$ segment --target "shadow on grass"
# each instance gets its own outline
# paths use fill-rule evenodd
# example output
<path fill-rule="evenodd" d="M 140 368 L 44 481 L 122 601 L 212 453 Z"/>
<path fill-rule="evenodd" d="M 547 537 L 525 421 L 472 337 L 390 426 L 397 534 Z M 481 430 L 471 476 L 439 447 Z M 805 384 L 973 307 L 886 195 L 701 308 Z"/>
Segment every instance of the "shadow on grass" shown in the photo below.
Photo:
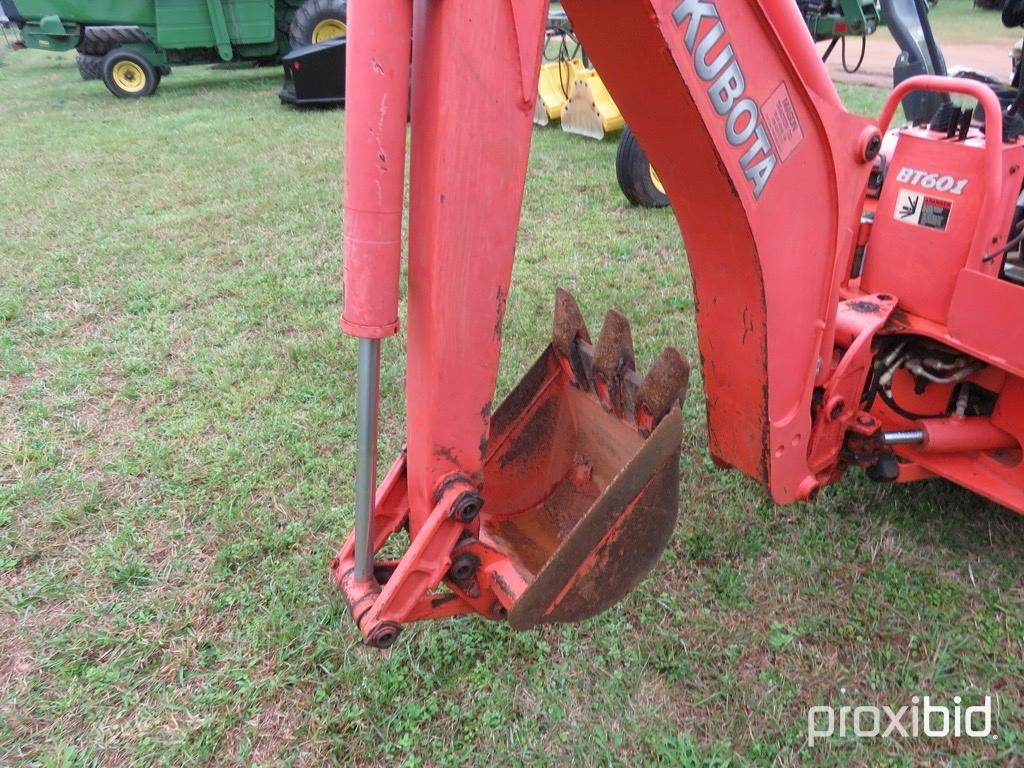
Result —
<path fill-rule="evenodd" d="M 916 544 L 947 551 L 952 555 L 986 552 L 993 558 L 1006 561 L 1004 565 L 1017 574 L 1021 573 L 1021 559 L 1024 554 L 1024 517 L 967 489 L 942 479 L 935 479 L 909 484 L 878 486 L 861 476 L 842 495 L 846 503 L 835 501 L 829 504 L 832 510 L 841 514 L 849 507 L 849 499 L 861 498 L 856 507 L 868 519 L 878 524 L 891 526 Z M 961 565 L 959 561 L 951 561 L 950 565 Z"/>

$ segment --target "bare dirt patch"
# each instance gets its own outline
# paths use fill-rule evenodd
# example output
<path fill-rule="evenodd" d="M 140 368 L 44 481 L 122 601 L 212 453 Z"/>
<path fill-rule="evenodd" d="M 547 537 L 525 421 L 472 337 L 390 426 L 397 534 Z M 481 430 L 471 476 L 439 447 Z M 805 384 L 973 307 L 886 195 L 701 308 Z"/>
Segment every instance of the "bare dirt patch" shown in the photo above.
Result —
<path fill-rule="evenodd" d="M 253 750 L 251 756 L 251 763 L 258 766 L 268 766 L 278 764 L 277 758 L 294 746 L 296 739 L 296 733 L 301 723 L 301 716 L 293 701 L 289 702 L 282 695 L 268 702 L 252 722 L 255 733 Z"/>
<path fill-rule="evenodd" d="M 27 691 L 29 678 L 37 666 L 34 653 L 30 645 L 19 633 L 17 617 L 11 614 L 0 614 L 0 691 L 4 691 L 4 698 L 0 707 L 6 714 L 12 710 L 16 703 Z"/>
<path fill-rule="evenodd" d="M 897 44 L 889 35 L 882 33 L 868 38 L 864 61 L 859 71 L 852 73 L 846 72 L 843 67 L 839 47 L 834 51 L 828 62 L 829 73 L 836 82 L 854 85 L 863 85 L 891 89 L 893 84 L 893 66 L 900 52 Z M 950 44 L 943 46 L 943 54 L 948 67 L 962 66 L 978 70 L 1004 80 L 1008 79 L 1011 67 L 1009 46 L 1003 43 L 974 43 L 970 44 Z M 852 67 L 860 54 L 860 41 L 849 40 L 848 45 L 847 61 Z M 819 52 L 823 53 L 827 43 L 820 43 Z"/>

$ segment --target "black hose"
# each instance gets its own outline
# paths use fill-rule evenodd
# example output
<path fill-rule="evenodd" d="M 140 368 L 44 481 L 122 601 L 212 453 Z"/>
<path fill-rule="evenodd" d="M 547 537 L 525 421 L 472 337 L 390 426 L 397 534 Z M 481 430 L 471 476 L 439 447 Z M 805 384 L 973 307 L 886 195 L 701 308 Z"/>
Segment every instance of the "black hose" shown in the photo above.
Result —
<path fill-rule="evenodd" d="M 894 399 L 887 394 L 883 389 L 879 388 L 877 392 L 878 397 L 892 410 L 904 418 L 911 420 L 918 420 L 944 418 L 948 414 L 942 413 L 927 415 L 914 413 L 905 409 L 896 403 Z"/>
<path fill-rule="evenodd" d="M 856 64 L 852 68 L 848 66 L 846 44 L 846 36 L 841 37 L 842 42 L 841 46 L 842 64 L 844 71 L 849 74 L 854 74 L 860 70 L 865 59 L 866 53 L 866 35 L 860 35 L 861 45 L 861 50 L 859 58 Z"/>

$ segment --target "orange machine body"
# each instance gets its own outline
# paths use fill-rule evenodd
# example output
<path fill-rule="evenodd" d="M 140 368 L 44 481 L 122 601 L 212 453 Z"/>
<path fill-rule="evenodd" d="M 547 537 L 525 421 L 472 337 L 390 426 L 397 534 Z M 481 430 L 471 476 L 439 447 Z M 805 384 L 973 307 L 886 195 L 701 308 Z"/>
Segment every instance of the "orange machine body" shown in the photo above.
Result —
<path fill-rule="evenodd" d="M 575 29 L 659 175 L 677 217 L 691 266 L 711 451 L 717 463 L 738 469 L 764 484 L 779 504 L 809 499 L 855 464 L 891 481 L 943 476 L 1023 513 L 1021 446 L 1024 436 L 1024 288 L 1003 275 L 1024 158 L 1024 141 L 1003 139 L 1000 107 L 985 85 L 951 78 L 918 77 L 897 87 L 877 123 L 845 111 L 792 0 L 563 0 Z M 366 339 L 393 333 L 400 252 L 395 204 L 405 146 L 404 84 L 393 76 L 408 61 L 393 19 L 410 28 L 413 43 L 408 256 L 407 447 L 378 490 L 372 539 L 375 552 L 404 529 L 410 541 L 400 559 L 380 560 L 374 579 L 355 579 L 351 538 L 332 563 L 332 572 L 369 643 L 385 647 L 407 621 L 472 612 L 509 619 L 516 628 L 590 616 L 633 587 L 657 559 L 678 510 L 679 389 L 686 381 L 686 362 L 668 349 L 645 378 L 636 375 L 628 322 L 611 312 L 595 346 L 571 297 L 559 293 L 551 346 L 497 412 L 491 409 L 527 163 L 547 0 L 352 0 L 348 77 L 348 148 L 346 182 L 345 330 Z M 902 97 L 914 89 L 958 92 L 983 103 L 989 126 L 954 138 L 918 127 L 886 133 Z"/>
<path fill-rule="evenodd" d="M 1016 144 L 998 145 L 998 164 L 986 163 L 986 137 L 975 134 L 965 141 L 949 142 L 944 134 L 923 128 L 911 128 L 899 134 L 879 203 L 861 285 L 866 292 L 889 292 L 898 296 L 901 309 L 925 319 L 946 324 L 960 271 L 966 269 L 998 278 L 1001 260 L 982 261 L 985 244 L 976 241 L 983 211 L 998 210 L 997 232 L 1008 233 L 1021 184 L 1024 146 Z M 988 183 L 990 174 L 996 183 Z"/>

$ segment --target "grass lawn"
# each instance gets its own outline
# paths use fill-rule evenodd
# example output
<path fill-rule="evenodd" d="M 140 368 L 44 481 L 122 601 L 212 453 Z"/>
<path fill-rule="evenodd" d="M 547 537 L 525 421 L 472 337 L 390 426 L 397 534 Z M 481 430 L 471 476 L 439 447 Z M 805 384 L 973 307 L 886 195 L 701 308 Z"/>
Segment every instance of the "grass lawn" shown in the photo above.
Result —
<path fill-rule="evenodd" d="M 1001 24 L 1001 11 L 975 8 L 972 0 L 939 0 L 938 4 L 933 7 L 929 15 L 936 36 L 941 44 L 1002 44 L 1006 46 L 1008 53 L 1011 46 L 1022 38 L 1021 29 L 1008 29 Z M 951 66 L 960 62 L 946 62 Z"/>
<path fill-rule="evenodd" d="M 70 55 L 5 52 L 0 72 L 0 765 L 635 765 L 1004 763 L 1024 760 L 1024 520 L 941 481 L 906 487 L 877 486 L 853 472 L 813 506 L 775 507 L 752 481 L 715 469 L 707 457 L 701 381 L 690 382 L 680 523 L 662 565 L 622 606 L 586 624 L 515 634 L 504 625 L 471 619 L 410 628 L 387 654 L 366 649 L 326 576 L 327 562 L 352 524 L 355 344 L 339 332 L 343 112 L 294 112 L 277 104 L 278 70 L 226 72 L 181 68 L 148 101 L 118 102 L 98 82 L 81 83 Z M 633 318 L 638 357 L 645 366 L 664 345 L 676 344 L 697 360 L 688 269 L 672 214 L 629 208 L 614 183 L 614 145 L 536 130 L 519 253 L 508 310 L 500 391 L 505 393 L 546 343 L 555 285 L 572 289 L 594 327 L 605 307 L 618 306 Z M 816 703 L 902 705 L 921 692 L 945 700 L 993 695 L 995 741 L 833 740 L 805 747 L 806 709 Z M 404 439 L 402 339 L 384 345 L 381 463 L 388 464 Z M 884 93 L 845 88 L 852 109 L 875 112 Z"/>

